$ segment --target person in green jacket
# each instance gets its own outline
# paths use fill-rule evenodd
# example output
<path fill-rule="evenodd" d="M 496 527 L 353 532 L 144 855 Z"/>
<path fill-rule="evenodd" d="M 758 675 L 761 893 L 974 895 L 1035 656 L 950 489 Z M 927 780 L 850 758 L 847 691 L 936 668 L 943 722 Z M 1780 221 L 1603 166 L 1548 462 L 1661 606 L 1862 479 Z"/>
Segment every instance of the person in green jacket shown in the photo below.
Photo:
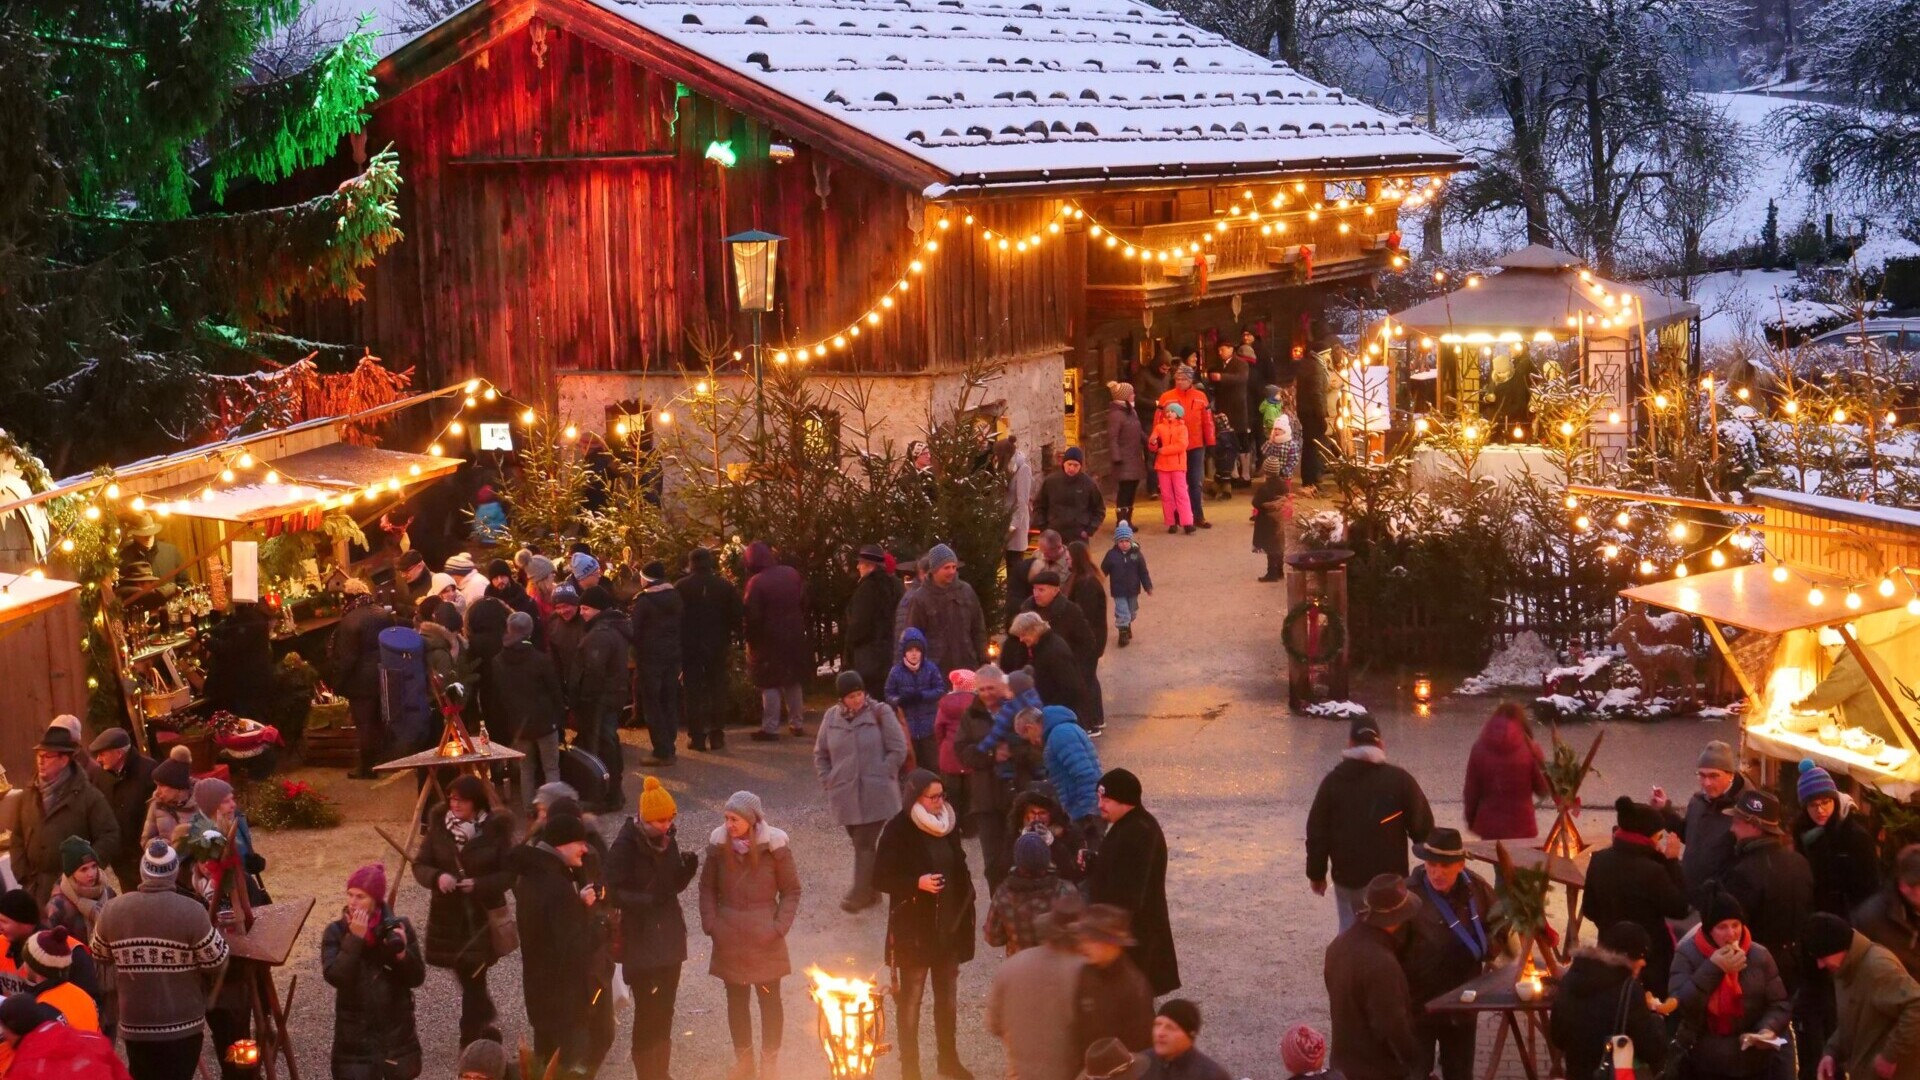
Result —
<path fill-rule="evenodd" d="M 1837 1003 L 1837 1022 L 1817 1068 L 1818 1080 L 1834 1080 L 1842 1068 L 1851 1080 L 1920 1080 L 1920 986 L 1892 952 L 1854 931 L 1844 918 L 1825 912 L 1810 917 L 1803 935 L 1805 950 L 1834 980 Z"/>

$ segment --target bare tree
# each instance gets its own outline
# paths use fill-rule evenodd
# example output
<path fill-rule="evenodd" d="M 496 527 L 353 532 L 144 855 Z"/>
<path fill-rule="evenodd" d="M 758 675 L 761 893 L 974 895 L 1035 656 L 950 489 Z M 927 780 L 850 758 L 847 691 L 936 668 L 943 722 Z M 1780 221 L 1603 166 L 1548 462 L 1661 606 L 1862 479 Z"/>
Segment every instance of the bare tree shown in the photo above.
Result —
<path fill-rule="evenodd" d="M 1653 156 L 1661 174 L 1659 185 L 1648 201 L 1647 212 L 1654 227 L 1655 254 L 1664 275 L 1682 300 L 1690 300 L 1708 269 L 1702 242 L 1706 231 L 1736 208 L 1743 193 L 1743 181 L 1754 158 L 1752 138 L 1722 110 L 1694 97 L 1680 105 L 1672 122 L 1657 141 Z"/>

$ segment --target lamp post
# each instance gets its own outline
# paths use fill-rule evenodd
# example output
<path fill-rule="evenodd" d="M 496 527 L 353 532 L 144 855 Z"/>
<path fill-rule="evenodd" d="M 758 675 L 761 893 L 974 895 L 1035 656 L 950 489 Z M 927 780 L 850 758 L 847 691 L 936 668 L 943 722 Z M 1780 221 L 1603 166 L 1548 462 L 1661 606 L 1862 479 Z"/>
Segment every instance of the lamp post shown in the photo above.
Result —
<path fill-rule="evenodd" d="M 754 380 L 758 438 L 765 443 L 762 315 L 774 308 L 774 286 L 778 247 L 785 237 L 755 229 L 728 236 L 724 240 L 731 251 L 739 308 L 752 314 L 752 367 Z"/>

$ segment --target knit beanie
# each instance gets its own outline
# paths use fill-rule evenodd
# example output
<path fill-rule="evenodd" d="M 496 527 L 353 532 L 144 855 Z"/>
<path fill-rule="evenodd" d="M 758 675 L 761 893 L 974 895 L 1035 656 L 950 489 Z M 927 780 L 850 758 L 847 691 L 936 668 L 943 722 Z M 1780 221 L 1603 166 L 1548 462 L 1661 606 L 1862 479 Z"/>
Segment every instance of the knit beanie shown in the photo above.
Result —
<path fill-rule="evenodd" d="M 1130 771 L 1123 768 L 1114 768 L 1099 779 L 1099 793 L 1116 802 L 1131 806 L 1138 806 L 1142 804 L 1142 786 L 1137 776 Z"/>
<path fill-rule="evenodd" d="M 1083 450 L 1079 447 L 1070 447 L 1063 453 L 1063 462 L 1068 461 L 1084 463 L 1085 457 Z"/>
<path fill-rule="evenodd" d="M 64 928 L 57 927 L 35 933 L 27 939 L 24 957 L 27 966 L 47 979 L 61 979 L 67 976 L 71 968 L 73 957 L 73 942 Z"/>
<path fill-rule="evenodd" d="M 1806 924 L 1802 937 L 1806 956 L 1816 960 L 1831 955 L 1848 951 L 1852 946 L 1853 931 L 1849 923 L 1839 916 L 1825 912 L 1819 912 L 1810 917 Z"/>
<path fill-rule="evenodd" d="M 1015 842 L 1013 852 L 1013 864 L 1015 872 L 1025 877 L 1040 877 L 1047 873 L 1051 866 L 1051 853 L 1047 840 L 1036 832 L 1023 832 Z"/>
<path fill-rule="evenodd" d="M 917 768 L 908 774 L 905 783 L 906 792 L 910 800 L 918 800 L 931 786 L 942 782 L 939 775 L 925 768 Z"/>
<path fill-rule="evenodd" d="M 1280 453 L 1269 453 L 1262 459 L 1261 468 L 1263 476 L 1277 477 L 1282 475 L 1282 463 Z"/>
<path fill-rule="evenodd" d="M 555 781 L 539 786 L 532 801 L 535 807 L 550 807 L 557 801 L 563 799 L 577 799 L 577 790 L 564 782 Z"/>
<path fill-rule="evenodd" d="M 1007 676 L 1007 685 L 1012 696 L 1018 697 L 1034 689 L 1034 679 L 1030 669 L 1022 668 L 1013 672 Z M 979 674 L 976 670 L 976 681 Z"/>
<path fill-rule="evenodd" d="M 599 571 L 600 565 L 594 557 L 584 552 L 576 552 L 569 559 L 569 567 L 573 577 L 577 580 L 593 575 Z"/>
<path fill-rule="evenodd" d="M 166 840 L 156 837 L 149 842 L 140 862 L 140 873 L 143 881 L 172 881 L 177 875 L 179 867 L 178 854 Z M 0 896 L 0 913 L 3 913 L 5 899 Z"/>
<path fill-rule="evenodd" d="M 570 584 L 562 584 L 555 588 L 551 597 L 552 602 L 557 606 L 561 605 L 578 606 L 580 598 L 577 588 Z"/>
<path fill-rule="evenodd" d="M 526 572 L 528 580 L 535 583 L 551 580 L 554 576 L 555 568 L 551 559 L 540 555 L 533 555 L 526 562 Z"/>
<path fill-rule="evenodd" d="M 1635 802 L 1631 797 L 1622 795 L 1615 802 L 1618 829 L 1650 838 L 1664 829 L 1665 825 L 1660 814 L 1649 805 Z"/>
<path fill-rule="evenodd" d="M 937 570 L 946 565 L 958 563 L 958 558 L 952 547 L 943 543 L 936 545 L 927 552 L 926 559 L 929 571 Z"/>
<path fill-rule="evenodd" d="M 1734 751 L 1725 741 L 1713 740 L 1706 744 L 1697 761 L 1696 767 L 1700 769 L 1713 769 L 1730 773 L 1736 772 L 1736 764 Z"/>
<path fill-rule="evenodd" d="M 205 777 L 196 782 L 193 787 L 193 802 L 200 812 L 211 818 L 216 816 L 220 808 L 227 798 L 233 794 L 233 788 L 229 783 L 214 777 Z"/>
<path fill-rule="evenodd" d="M 837 673 L 835 685 L 838 698 L 844 698 L 857 691 L 865 690 L 864 679 L 857 670 L 847 669 Z"/>
<path fill-rule="evenodd" d="M 1818 765 L 1811 759 L 1803 759 L 1799 766 L 1799 776 L 1797 784 L 1797 799 L 1804 806 L 1813 798 L 1821 796 L 1838 796 L 1838 787 L 1828 771 Z"/>
<path fill-rule="evenodd" d="M 663 822 L 671 820 L 677 812 L 677 806 L 672 796 L 654 776 L 648 776 L 643 779 L 642 789 L 638 801 L 639 818 L 644 822 L 653 823 Z"/>
<path fill-rule="evenodd" d="M 59 847 L 63 874 L 70 876 L 89 863 L 98 864 L 97 854 L 85 838 L 75 835 L 66 838 Z"/>
<path fill-rule="evenodd" d="M 347 880 L 347 889 L 357 889 L 379 900 L 383 900 L 387 890 L 386 874 L 382 863 L 376 862 L 364 865 L 353 872 Z"/>
<path fill-rule="evenodd" d="M 442 567 L 449 576 L 462 575 L 475 570 L 475 561 L 469 553 L 459 552 L 447 559 Z"/>
<path fill-rule="evenodd" d="M 746 820 L 756 826 L 765 820 L 764 809 L 761 798 L 752 792 L 743 790 L 736 792 L 728 798 L 724 806 L 725 811 L 732 813 Z"/>
<path fill-rule="evenodd" d="M 515 611 L 508 618 L 505 629 L 504 644 L 511 645 L 530 640 L 534 629 L 534 618 L 529 612 Z"/>
<path fill-rule="evenodd" d="M 513 565 L 506 560 L 496 558 L 489 562 L 486 573 L 489 580 L 502 577 L 512 578 L 514 571 Z"/>
<path fill-rule="evenodd" d="M 663 582 L 667 575 L 667 571 L 664 562 L 656 559 L 647 563 L 641 570 L 641 577 L 651 583 Z"/>
<path fill-rule="evenodd" d="M 948 680 L 952 692 L 970 693 L 974 689 L 975 681 L 975 671 L 964 669 L 956 669 L 948 673 Z"/>
<path fill-rule="evenodd" d="M 1184 416 L 1184 409 L 1182 405 L 1176 402 L 1170 402 L 1162 407 L 1167 417 L 1171 419 L 1182 419 Z"/>
<path fill-rule="evenodd" d="M 1116 542 L 1123 539 L 1130 540 L 1134 538 L 1134 532 L 1128 522 L 1123 520 L 1117 522 L 1113 530 L 1113 538 Z"/>
<path fill-rule="evenodd" d="M 1308 1074 L 1324 1069 L 1327 1051 L 1327 1042 L 1325 1036 L 1312 1027 L 1302 1024 L 1294 1027 L 1283 1036 L 1280 1046 L 1283 1068 L 1293 1074 Z"/>
<path fill-rule="evenodd" d="M 593 608 L 600 612 L 613 609 L 618 605 L 611 591 L 601 584 L 594 584 L 581 591 L 580 600 L 580 606 Z"/>
<path fill-rule="evenodd" d="M 504 1080 L 508 1064 L 508 1053 L 498 1041 L 481 1039 L 467 1045 L 458 1058 L 458 1076 L 463 1080 L 478 1078 L 485 1080 Z"/>
<path fill-rule="evenodd" d="M 36 925 L 40 922 L 41 911 L 31 894 L 24 889 L 16 888 L 0 894 L 0 916 L 14 922 L 30 925 Z"/>
<path fill-rule="evenodd" d="M 1646 929 L 1636 922 L 1623 920 L 1604 929 L 1599 936 L 1600 947 L 1634 960 L 1646 958 L 1651 947 L 1650 937 Z"/>
<path fill-rule="evenodd" d="M 1737 920 L 1745 924 L 1747 916 L 1743 906 L 1734 895 L 1717 886 L 1711 888 L 1702 910 L 1701 924 L 1710 931 L 1721 923 L 1730 920 Z"/>
<path fill-rule="evenodd" d="M 589 837 L 588 829 L 580 817 L 571 815 L 559 815 L 550 817 L 542 829 L 541 838 L 547 845 L 556 848 L 566 844 L 587 841 Z"/>
<path fill-rule="evenodd" d="M 1181 1028 L 1190 1039 L 1197 1037 L 1201 1029 L 1201 1018 L 1198 1006 L 1189 1000 L 1176 998 L 1169 1000 L 1160 1006 L 1156 1016 L 1169 1019 Z"/>

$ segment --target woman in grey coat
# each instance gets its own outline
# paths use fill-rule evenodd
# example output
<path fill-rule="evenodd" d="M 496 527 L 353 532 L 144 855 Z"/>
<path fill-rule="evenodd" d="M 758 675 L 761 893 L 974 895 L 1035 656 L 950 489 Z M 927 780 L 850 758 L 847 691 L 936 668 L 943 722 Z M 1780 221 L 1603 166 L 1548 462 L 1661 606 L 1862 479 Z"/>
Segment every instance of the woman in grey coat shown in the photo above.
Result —
<path fill-rule="evenodd" d="M 1701 924 L 1685 934 L 1675 952 L 1669 978 L 1669 992 L 1679 1002 L 1680 1024 L 1675 1043 L 1685 1052 L 1682 1076 L 1688 1080 L 1709 1078 L 1765 1077 L 1769 1080 L 1788 1080 L 1793 1074 L 1791 1049 L 1770 1045 L 1770 1040 L 1787 1036 L 1791 1005 L 1775 960 L 1765 947 L 1753 941 L 1742 907 L 1730 893 L 1712 887 L 1704 904 Z"/>
<path fill-rule="evenodd" d="M 767 824 L 759 796 L 742 790 L 727 799 L 723 824 L 712 832 L 700 879 L 699 904 L 702 931 L 714 941 L 709 972 L 725 984 L 729 1029 L 737 1058 L 726 1080 L 754 1080 L 751 1006 L 757 996 L 761 1013 L 762 1047 L 759 1075 L 763 1080 L 777 1080 L 784 1019 L 780 982 L 792 969 L 786 938 L 793 925 L 802 891 L 786 833 Z"/>
<path fill-rule="evenodd" d="M 840 700 L 823 715 L 814 750 L 815 765 L 835 821 L 846 829 L 855 852 L 853 884 L 841 907 L 851 913 L 866 909 L 878 900 L 873 885 L 873 870 L 879 836 L 885 822 L 901 810 L 900 775 L 908 753 L 905 733 L 888 704 L 868 698 L 860 673 L 849 670 L 840 672 L 835 683 Z"/>

